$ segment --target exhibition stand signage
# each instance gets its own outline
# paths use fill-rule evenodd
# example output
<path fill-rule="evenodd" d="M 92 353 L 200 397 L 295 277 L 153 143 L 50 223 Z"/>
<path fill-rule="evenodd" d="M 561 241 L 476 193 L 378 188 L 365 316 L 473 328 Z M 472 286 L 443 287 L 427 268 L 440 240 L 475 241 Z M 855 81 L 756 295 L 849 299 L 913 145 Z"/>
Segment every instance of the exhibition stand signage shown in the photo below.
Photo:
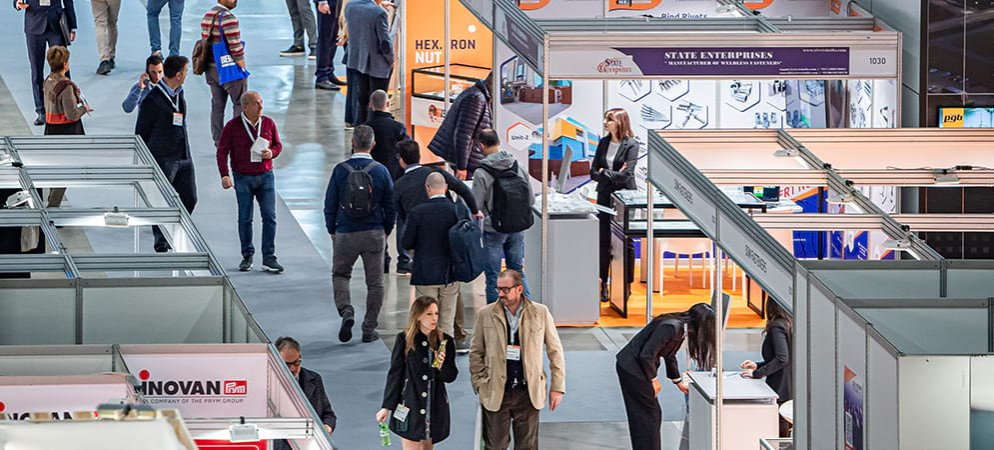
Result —
<path fill-rule="evenodd" d="M 28 420 L 33 412 L 49 412 L 53 420 L 72 420 L 74 414 L 85 412 L 95 413 L 98 405 L 106 403 L 136 403 L 139 397 L 125 374 L 114 374 L 57 376 L 32 376 L 0 377 L 0 417 L 9 420 Z"/>

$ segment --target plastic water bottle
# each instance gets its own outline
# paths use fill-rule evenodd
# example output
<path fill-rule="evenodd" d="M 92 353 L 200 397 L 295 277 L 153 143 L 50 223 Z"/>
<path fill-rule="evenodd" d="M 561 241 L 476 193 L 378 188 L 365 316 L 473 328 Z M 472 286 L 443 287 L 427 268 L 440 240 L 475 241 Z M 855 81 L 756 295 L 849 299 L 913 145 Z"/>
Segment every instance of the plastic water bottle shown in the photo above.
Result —
<path fill-rule="evenodd" d="M 390 433 L 388 426 L 386 422 L 380 422 L 378 424 L 380 443 L 382 447 L 387 447 L 391 446 L 391 442 Z"/>

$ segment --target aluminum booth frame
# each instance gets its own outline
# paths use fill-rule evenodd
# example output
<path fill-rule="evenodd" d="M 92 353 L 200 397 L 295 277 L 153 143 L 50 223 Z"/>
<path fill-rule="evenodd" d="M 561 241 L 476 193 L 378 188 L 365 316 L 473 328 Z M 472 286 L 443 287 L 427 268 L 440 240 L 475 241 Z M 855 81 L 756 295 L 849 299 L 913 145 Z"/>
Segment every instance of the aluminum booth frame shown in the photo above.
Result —
<path fill-rule="evenodd" d="M 994 263 L 986 261 L 946 261 L 933 252 L 902 224 L 885 215 L 878 217 L 890 221 L 906 235 L 906 248 L 921 260 L 871 261 L 799 261 L 768 235 L 756 221 L 737 208 L 714 184 L 663 137 L 681 133 L 659 132 L 650 134 L 650 180 L 740 266 L 795 316 L 794 360 L 795 364 L 795 449 L 834 448 L 841 446 L 846 432 L 858 432 L 871 449 L 893 448 L 900 435 L 905 437 L 900 448 L 921 448 L 917 430 L 936 430 L 915 420 L 922 406 L 909 400 L 909 391 L 898 387 L 917 380 L 929 369 L 921 367 L 921 361 L 936 357 L 987 358 L 994 349 L 994 311 L 991 307 L 989 278 Z M 952 334 L 969 332 L 969 339 L 956 339 L 945 348 L 919 345 L 934 334 L 921 320 L 955 316 L 955 311 L 971 310 L 961 318 L 972 322 L 947 328 Z M 908 139 L 920 133 L 930 134 L 932 145 L 957 142 L 959 131 L 906 129 L 885 131 L 895 140 Z M 845 418 L 853 384 L 859 386 L 860 415 L 865 417 L 861 430 L 847 429 Z M 854 184 L 840 176 L 830 165 L 812 165 L 821 168 L 829 186 L 849 187 Z M 778 131 L 779 142 L 791 145 L 802 160 L 814 156 L 795 139 L 786 139 L 794 133 Z M 696 133 L 714 144 L 733 132 L 705 131 Z M 851 201 L 872 209 L 873 205 L 856 190 Z M 854 130 L 821 130 L 817 133 L 842 136 Z M 970 342 L 966 355 L 957 354 L 959 342 Z M 956 407 L 960 418 L 971 405 L 960 403 Z M 993 176 L 976 182 L 994 186 Z M 729 151 L 734 151 L 737 140 L 727 142 Z M 864 145 L 876 145 L 876 141 L 868 139 Z M 923 315 L 922 308 L 936 312 Z"/>

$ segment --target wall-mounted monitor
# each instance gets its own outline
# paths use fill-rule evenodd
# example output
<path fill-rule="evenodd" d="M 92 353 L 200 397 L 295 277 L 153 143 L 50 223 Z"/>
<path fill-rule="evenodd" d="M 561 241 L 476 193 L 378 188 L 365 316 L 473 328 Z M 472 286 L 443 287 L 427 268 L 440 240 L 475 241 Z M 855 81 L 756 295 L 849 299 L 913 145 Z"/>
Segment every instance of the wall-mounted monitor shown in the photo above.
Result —
<path fill-rule="evenodd" d="M 939 109 L 939 128 L 994 128 L 994 107 L 944 107 Z"/>

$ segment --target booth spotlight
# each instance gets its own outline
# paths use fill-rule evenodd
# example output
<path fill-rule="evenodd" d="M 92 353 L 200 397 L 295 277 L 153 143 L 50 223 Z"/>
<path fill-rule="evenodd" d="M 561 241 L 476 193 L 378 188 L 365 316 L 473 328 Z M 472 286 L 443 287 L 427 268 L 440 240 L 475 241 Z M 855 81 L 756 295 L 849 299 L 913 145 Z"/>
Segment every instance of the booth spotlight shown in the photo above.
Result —
<path fill-rule="evenodd" d="M 960 182 L 960 178 L 950 169 L 938 169 L 933 171 L 935 184 L 940 185 L 958 185 Z"/>
<path fill-rule="evenodd" d="M 105 213 L 104 218 L 105 226 L 110 227 L 127 227 L 129 223 L 130 217 L 128 214 L 120 212 L 117 206 L 115 206 L 112 212 Z"/>
<path fill-rule="evenodd" d="M 30 208 L 33 207 L 32 203 L 31 193 L 26 190 L 18 191 L 6 198 L 5 203 L 6 208 L 9 209 L 25 206 L 25 205 Z"/>
<path fill-rule="evenodd" d="M 882 243 L 882 246 L 885 250 L 900 251 L 910 250 L 912 246 L 911 240 L 906 239 L 890 239 L 892 240 L 887 240 Z"/>
<path fill-rule="evenodd" d="M 846 194 L 837 194 L 829 195 L 826 199 L 827 203 L 832 204 L 847 204 L 853 202 L 853 196 L 850 192 Z"/>
<path fill-rule="evenodd" d="M 240 417 L 240 424 L 233 424 L 229 427 L 230 439 L 229 439 L 232 443 L 245 442 L 255 442 L 260 440 L 258 426 L 254 424 L 245 424 L 245 417 Z"/>
<path fill-rule="evenodd" d="M 774 152 L 772 156 L 779 157 L 796 157 L 800 155 L 800 153 L 797 149 L 785 148 L 783 149 L 779 149 Z"/>

